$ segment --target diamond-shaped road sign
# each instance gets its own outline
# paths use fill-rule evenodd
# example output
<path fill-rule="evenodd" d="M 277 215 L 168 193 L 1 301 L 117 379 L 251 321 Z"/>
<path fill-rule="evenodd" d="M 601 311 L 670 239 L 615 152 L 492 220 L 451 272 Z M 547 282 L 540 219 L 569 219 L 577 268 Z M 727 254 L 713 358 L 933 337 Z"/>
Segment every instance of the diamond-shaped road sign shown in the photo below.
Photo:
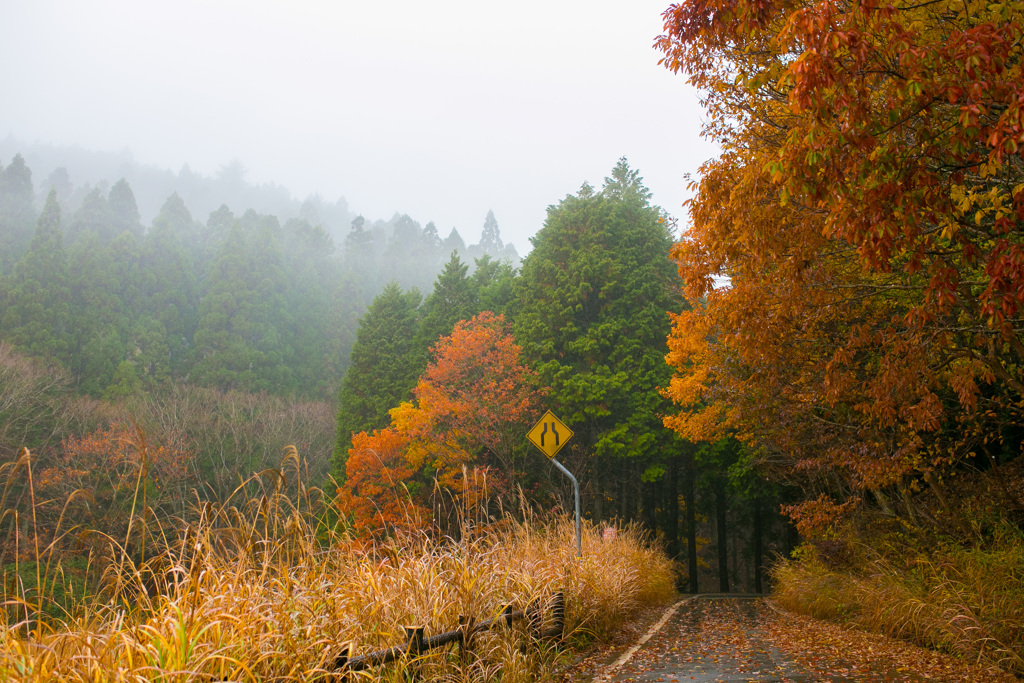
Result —
<path fill-rule="evenodd" d="M 528 439 L 549 458 L 553 458 L 558 451 L 572 438 L 573 432 L 548 410 L 541 419 L 527 434 Z"/>

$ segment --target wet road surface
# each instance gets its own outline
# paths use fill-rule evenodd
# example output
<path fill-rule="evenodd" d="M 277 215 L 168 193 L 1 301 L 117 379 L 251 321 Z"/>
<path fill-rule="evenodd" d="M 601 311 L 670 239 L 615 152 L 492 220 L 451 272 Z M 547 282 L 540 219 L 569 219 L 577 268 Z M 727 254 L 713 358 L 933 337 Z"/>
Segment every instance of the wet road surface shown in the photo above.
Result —
<path fill-rule="evenodd" d="M 878 662 L 849 661 L 839 657 L 817 657 L 803 653 L 788 652 L 772 641 L 766 628 L 771 620 L 786 618 L 772 610 L 759 598 L 747 596 L 699 596 L 683 602 L 655 633 L 624 662 L 616 662 L 593 680 L 603 683 L 618 682 L 668 683 L 746 682 L 769 683 L 911 681 L 936 680 Z"/>

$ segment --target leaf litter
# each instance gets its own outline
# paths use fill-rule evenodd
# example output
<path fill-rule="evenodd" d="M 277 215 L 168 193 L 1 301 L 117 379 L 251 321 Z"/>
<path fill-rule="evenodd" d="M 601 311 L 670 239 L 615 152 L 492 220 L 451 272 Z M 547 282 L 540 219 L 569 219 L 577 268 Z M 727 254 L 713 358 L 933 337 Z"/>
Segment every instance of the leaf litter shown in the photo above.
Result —
<path fill-rule="evenodd" d="M 974 665 L 956 657 L 856 629 L 785 612 L 759 598 L 698 598 L 682 606 L 676 615 L 619 669 L 609 670 L 609 666 L 628 645 L 619 642 L 575 664 L 563 674 L 562 683 L 583 683 L 600 680 L 628 683 L 730 682 L 753 681 L 764 683 L 916 682 L 920 681 L 1016 683 L 1019 679 L 997 668 Z M 629 634 L 642 634 L 660 615 L 646 613 Z"/>

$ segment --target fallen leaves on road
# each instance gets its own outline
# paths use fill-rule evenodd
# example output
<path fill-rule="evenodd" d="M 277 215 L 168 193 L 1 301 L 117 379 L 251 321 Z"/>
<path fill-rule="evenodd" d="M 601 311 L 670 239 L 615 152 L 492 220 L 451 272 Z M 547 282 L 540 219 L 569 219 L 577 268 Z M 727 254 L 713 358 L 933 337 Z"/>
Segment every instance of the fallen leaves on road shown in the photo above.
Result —
<path fill-rule="evenodd" d="M 997 668 L 973 665 L 958 658 L 880 635 L 781 611 L 768 610 L 763 627 L 767 637 L 774 644 L 790 653 L 803 667 L 818 671 L 827 670 L 829 662 L 845 661 L 867 662 L 877 669 L 885 669 L 899 677 L 866 680 L 928 680 L 952 683 L 1016 683 L 1019 679 Z"/>
<path fill-rule="evenodd" d="M 564 674 L 562 683 L 584 683 L 607 673 L 618 683 L 637 682 L 645 683 L 726 680 L 732 681 L 853 682 L 918 682 L 922 681 L 1016 683 L 1018 679 L 1000 670 L 972 665 L 957 658 L 884 637 L 770 608 L 763 600 L 725 598 L 698 598 L 689 602 L 619 670 L 607 668 L 626 647 L 622 645 L 578 663 Z M 647 614 L 643 624 L 653 623 L 659 615 Z M 632 630 L 638 636 L 646 631 L 647 625 Z"/>

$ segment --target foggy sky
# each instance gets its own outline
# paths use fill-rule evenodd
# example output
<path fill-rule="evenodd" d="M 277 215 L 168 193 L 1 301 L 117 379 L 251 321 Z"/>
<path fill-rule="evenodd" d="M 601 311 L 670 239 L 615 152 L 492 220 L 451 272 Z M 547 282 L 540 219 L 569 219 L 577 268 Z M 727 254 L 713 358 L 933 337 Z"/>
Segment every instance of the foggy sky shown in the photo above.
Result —
<path fill-rule="evenodd" d="M 487 209 L 493 209 L 505 238 L 526 254 L 530 237 L 542 226 L 547 206 L 576 191 L 584 180 L 598 186 L 620 156 L 627 156 L 654 194 L 653 200 L 680 218 L 685 197 L 684 177 L 715 151 L 699 138 L 700 110 L 696 93 L 656 63 L 660 56 L 651 47 L 668 0 L 422 1 L 359 2 L 180 0 L 175 2 L 0 0 L 0 136 L 104 150 L 130 149 L 138 162 L 178 169 L 184 164 L 209 176 L 236 157 L 246 166 L 250 182 L 285 184 L 299 199 L 316 191 L 331 201 L 343 194 L 352 210 L 375 220 L 403 211 L 422 223 L 434 220 L 442 234 L 456 226 L 469 243 L 477 240 Z"/>

